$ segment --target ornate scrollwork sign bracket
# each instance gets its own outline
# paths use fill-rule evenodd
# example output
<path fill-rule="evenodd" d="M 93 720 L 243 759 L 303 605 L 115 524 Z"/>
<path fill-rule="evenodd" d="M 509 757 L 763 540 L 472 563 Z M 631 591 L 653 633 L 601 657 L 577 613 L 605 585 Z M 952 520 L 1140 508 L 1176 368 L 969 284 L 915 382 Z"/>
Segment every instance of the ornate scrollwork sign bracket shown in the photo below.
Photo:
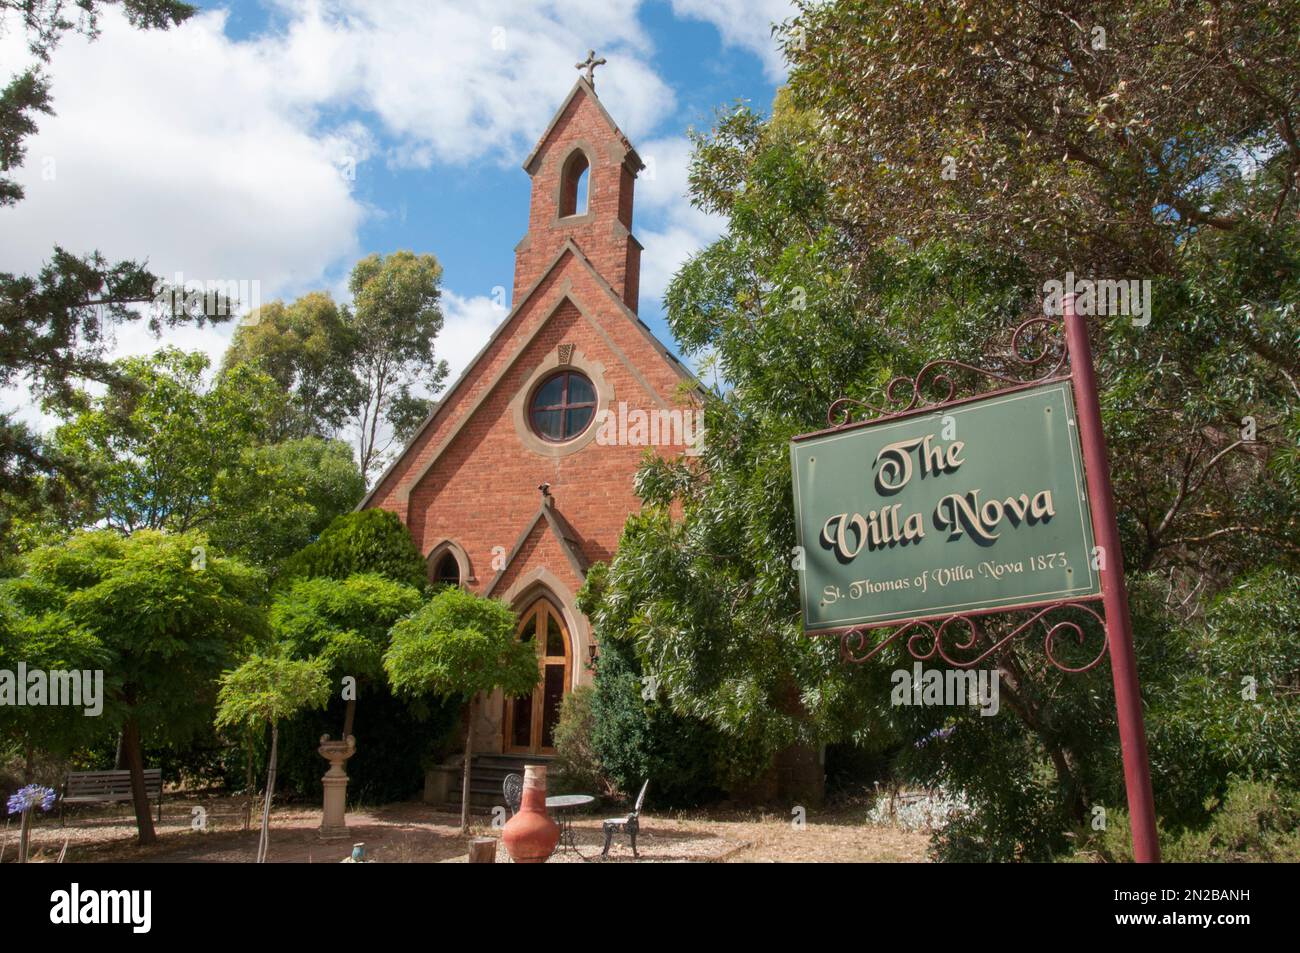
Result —
<path fill-rule="evenodd" d="M 1015 639 L 1030 633 L 1041 623 L 1044 631 L 1044 649 L 1050 664 L 1065 673 L 1082 673 L 1095 668 L 1107 654 L 1106 625 L 1100 609 L 1100 596 L 1085 600 L 1057 602 L 1031 608 L 1032 615 L 996 639 L 983 632 L 979 622 L 988 613 L 951 615 L 943 618 L 908 620 L 896 625 L 882 638 L 873 640 L 868 633 L 885 631 L 888 626 L 853 627 L 839 631 L 842 661 L 855 664 L 867 662 L 905 635 L 907 652 L 917 661 L 930 661 L 938 658 L 955 668 L 968 669 L 979 665 Z M 1082 664 L 1072 665 L 1057 656 L 1058 636 L 1072 637 L 1080 648 L 1088 643 L 1088 620 L 1068 617 L 1053 619 L 1054 614 L 1078 612 L 1096 622 L 1100 630 L 1100 649 Z M 1018 611 L 1013 607 L 998 613 Z"/>
<path fill-rule="evenodd" d="M 827 426 L 832 429 L 864 422 L 854 420 L 855 413 L 866 414 L 868 420 L 880 420 L 920 410 L 937 409 L 957 401 L 955 372 L 967 372 L 1007 385 L 1007 389 L 1031 386 L 1063 378 L 1067 375 L 1068 354 L 1060 321 L 1047 317 L 1034 317 L 1023 322 L 1013 330 L 1010 345 L 1010 364 L 1004 371 L 984 368 L 951 359 L 939 359 L 927 362 L 914 377 L 900 376 L 891 380 L 885 391 L 887 406 L 883 408 L 855 398 L 840 397 L 831 404 L 827 413 Z"/>

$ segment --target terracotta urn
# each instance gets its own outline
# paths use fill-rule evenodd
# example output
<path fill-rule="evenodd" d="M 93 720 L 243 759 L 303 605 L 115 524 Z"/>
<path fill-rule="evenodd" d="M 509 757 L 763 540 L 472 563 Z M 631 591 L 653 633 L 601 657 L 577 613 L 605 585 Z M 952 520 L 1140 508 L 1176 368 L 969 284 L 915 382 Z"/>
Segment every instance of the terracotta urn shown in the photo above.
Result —
<path fill-rule="evenodd" d="M 549 858 L 559 840 L 560 832 L 558 825 L 546 813 L 546 765 L 526 765 L 520 810 L 504 826 L 502 838 L 507 851 L 516 863 L 543 863 Z"/>

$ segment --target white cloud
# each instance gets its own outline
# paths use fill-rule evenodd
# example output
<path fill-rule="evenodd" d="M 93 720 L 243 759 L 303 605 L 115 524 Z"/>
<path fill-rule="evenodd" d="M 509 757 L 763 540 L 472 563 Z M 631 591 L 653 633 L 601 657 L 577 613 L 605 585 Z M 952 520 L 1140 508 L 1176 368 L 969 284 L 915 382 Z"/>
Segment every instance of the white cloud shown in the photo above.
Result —
<path fill-rule="evenodd" d="M 781 82 L 786 72 L 786 65 L 771 34 L 771 25 L 791 18 L 796 13 L 790 0 L 672 0 L 673 15 L 708 22 L 715 26 L 726 44 L 746 49 L 758 55 L 763 62 L 768 79 Z"/>
<path fill-rule="evenodd" d="M 675 110 L 674 94 L 650 65 L 655 50 L 638 19 L 639 0 L 384 0 L 278 0 L 275 29 L 241 41 L 227 37 L 225 11 L 206 12 L 174 30 L 141 32 L 130 28 L 115 9 L 104 12 L 97 41 L 66 33 L 49 65 L 56 115 L 38 117 L 39 132 L 27 140 L 27 161 L 14 175 L 27 189 L 27 199 L 0 212 L 0 271 L 34 272 L 58 242 L 77 254 L 97 249 L 110 259 L 146 259 L 157 273 L 203 280 L 258 280 L 263 301 L 337 284 L 362 251 L 358 235 L 368 217 L 390 211 L 368 208 L 354 193 L 349 171 L 368 160 L 423 167 L 484 161 L 514 166 L 528 153 L 576 76 L 573 64 L 592 46 L 610 62 L 595 77 L 604 104 L 656 169 L 638 185 L 639 235 L 646 247 L 642 278 L 642 301 L 656 300 L 683 259 L 719 233 L 719 222 L 690 208 L 684 197 L 689 144 L 683 139 L 644 140 Z M 488 298 L 447 293 L 442 351 L 458 372 L 503 316 Z M 725 41 L 756 50 L 772 68 L 766 28 L 732 2 L 711 5 L 675 0 L 675 11 L 716 23 Z M 169 343 L 219 356 L 233 329 L 177 329 L 160 342 L 136 325 L 119 329 L 114 354 L 139 354 Z M 0 29 L 0 85 L 28 59 L 20 28 Z M 2 394 L 0 408 L 14 406 L 10 394 Z"/>
<path fill-rule="evenodd" d="M 507 316 L 507 309 L 489 296 L 462 297 L 446 289 L 442 297 L 444 327 L 437 341 L 437 355 L 448 362 L 450 374 L 447 380 L 448 386 L 456 380 L 486 343 L 491 334 Z"/>
<path fill-rule="evenodd" d="M 286 0 L 281 5 L 293 19 L 284 35 L 263 44 L 286 65 L 287 96 L 306 104 L 347 102 L 374 116 L 395 141 L 387 157 L 397 164 L 425 167 L 435 162 L 463 163 L 485 157 L 511 165 L 525 157 L 575 78 L 575 52 L 594 45 L 609 62 L 596 78 L 602 99 L 631 136 L 646 133 L 673 110 L 674 94 L 646 62 L 651 46 L 637 19 L 639 0 L 555 0 L 533 3 L 486 0 L 442 2 L 423 0 Z"/>
<path fill-rule="evenodd" d="M 50 69 L 56 116 L 40 118 L 38 133 L 27 141 L 27 160 L 16 176 L 28 192 L 25 200 L 0 212 L 0 258 L 6 271 L 34 271 L 57 242 L 78 253 L 99 249 L 110 259 L 146 259 L 160 273 L 180 271 L 200 280 L 259 280 L 268 295 L 321 280 L 330 265 L 357 252 L 356 233 L 364 214 L 336 165 L 337 152 L 360 137 L 355 127 L 318 133 L 291 115 L 275 92 L 277 73 L 251 46 L 231 42 L 223 36 L 225 13 L 204 14 L 176 31 L 144 33 L 130 28 L 115 14 L 102 18 L 103 35 L 95 42 L 68 35 L 55 53 Z M 2 39 L 6 63 L 21 44 L 21 33 L 12 30 Z"/>
<path fill-rule="evenodd" d="M 691 206 L 687 197 L 691 142 L 683 136 L 650 140 L 637 150 L 648 166 L 637 181 L 637 208 L 644 211 L 648 225 L 637 231 L 644 248 L 640 287 L 643 301 L 659 301 L 673 275 L 689 256 L 722 234 L 726 221 L 719 216 L 707 214 Z"/>

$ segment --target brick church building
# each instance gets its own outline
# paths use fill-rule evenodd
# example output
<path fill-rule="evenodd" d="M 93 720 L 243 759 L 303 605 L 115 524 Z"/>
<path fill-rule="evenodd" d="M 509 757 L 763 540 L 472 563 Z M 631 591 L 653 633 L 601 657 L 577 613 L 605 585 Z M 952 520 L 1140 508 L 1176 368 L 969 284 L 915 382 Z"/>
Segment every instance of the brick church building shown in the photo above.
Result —
<path fill-rule="evenodd" d="M 528 230 L 516 247 L 513 308 L 360 506 L 392 510 L 404 521 L 428 563 L 430 577 L 505 601 L 519 616 L 519 636 L 537 645 L 541 682 L 530 699 L 489 698 L 480 708 L 474 734 L 476 752 L 540 757 L 553 753 L 553 733 L 563 695 L 592 678 L 590 664 L 598 652 L 588 619 L 575 607 L 575 595 L 592 563 L 613 557 L 626 517 L 639 508 L 632 479 L 648 443 L 665 456 L 685 452 L 692 438 L 694 379 L 637 317 L 641 245 L 632 234 L 634 187 L 644 163 L 598 99 L 589 75 L 577 81 L 523 166 L 532 180 Z"/>

